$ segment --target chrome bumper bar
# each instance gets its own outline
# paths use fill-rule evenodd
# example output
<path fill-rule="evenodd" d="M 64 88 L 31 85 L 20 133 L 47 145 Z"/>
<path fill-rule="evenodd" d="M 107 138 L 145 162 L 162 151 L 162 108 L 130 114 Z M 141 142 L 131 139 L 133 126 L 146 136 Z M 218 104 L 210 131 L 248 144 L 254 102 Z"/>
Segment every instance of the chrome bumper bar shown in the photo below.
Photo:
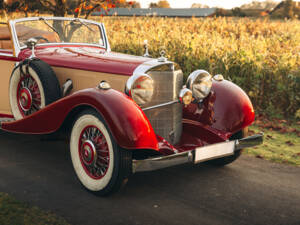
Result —
<path fill-rule="evenodd" d="M 151 171 L 169 167 L 182 164 L 189 163 L 197 163 L 206 161 L 217 158 L 220 158 L 234 154 L 234 152 L 245 148 L 253 147 L 259 145 L 263 143 L 263 133 L 250 136 L 242 139 L 224 142 L 206 146 L 198 148 L 194 150 L 179 153 L 167 156 L 153 158 L 142 160 L 133 160 L 132 165 L 132 173 L 140 172 Z M 207 155 L 207 158 L 203 158 L 200 160 L 195 161 L 195 152 L 198 151 L 207 151 L 205 150 L 213 151 L 218 149 L 222 148 L 222 145 L 234 145 L 234 148 L 231 154 L 225 151 L 222 154 L 222 151 L 217 153 L 212 156 Z"/>

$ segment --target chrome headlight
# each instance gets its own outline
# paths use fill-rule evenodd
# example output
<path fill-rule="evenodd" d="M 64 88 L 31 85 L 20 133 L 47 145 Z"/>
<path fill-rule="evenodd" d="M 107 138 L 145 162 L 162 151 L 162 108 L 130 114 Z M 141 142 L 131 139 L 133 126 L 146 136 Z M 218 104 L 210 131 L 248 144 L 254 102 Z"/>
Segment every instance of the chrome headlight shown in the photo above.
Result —
<path fill-rule="evenodd" d="M 202 100 L 209 95 L 210 92 L 212 87 L 212 77 L 207 71 L 203 70 L 196 70 L 190 74 L 187 80 L 186 87 L 192 90 L 193 96 L 197 101 L 201 101 Z"/>
<path fill-rule="evenodd" d="M 145 74 L 140 74 L 142 75 L 134 75 L 129 78 L 126 84 L 126 86 L 125 90 L 126 94 L 130 96 L 138 105 L 142 106 L 151 101 L 153 95 L 154 89 L 154 83 L 152 79 L 149 75 Z"/>
<path fill-rule="evenodd" d="M 180 102 L 187 106 L 188 105 L 193 101 L 192 92 L 191 90 L 187 88 L 182 88 L 184 89 L 181 89 L 179 96 L 179 98 Z"/>

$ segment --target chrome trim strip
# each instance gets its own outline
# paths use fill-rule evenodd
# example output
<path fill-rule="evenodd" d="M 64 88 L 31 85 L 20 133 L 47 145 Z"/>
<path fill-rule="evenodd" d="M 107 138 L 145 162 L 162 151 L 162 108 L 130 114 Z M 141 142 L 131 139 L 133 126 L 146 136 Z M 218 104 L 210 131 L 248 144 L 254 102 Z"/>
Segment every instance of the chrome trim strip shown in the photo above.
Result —
<path fill-rule="evenodd" d="M 107 34 L 106 29 L 103 23 L 101 23 L 101 25 L 102 33 L 104 37 L 103 37 L 106 47 L 107 52 L 111 52 L 111 50 L 110 43 L 109 43 Z"/>
<path fill-rule="evenodd" d="M 133 160 L 132 163 L 132 173 L 150 171 L 161 169 L 173 166 L 192 162 L 195 163 L 194 159 L 195 157 L 195 150 L 190 150 L 192 151 L 183 152 L 167 156 L 164 156 L 153 158 L 142 160 Z M 253 147 L 259 145 L 263 143 L 263 133 L 261 133 L 252 136 L 237 140 L 232 141 L 230 142 L 235 142 L 235 147 L 234 151 L 237 151 L 242 149 L 243 148 Z M 211 148 L 214 145 L 210 145 L 202 147 L 204 149 L 207 147 Z M 210 160 L 212 158 L 206 158 L 208 159 L 201 160 L 201 162 Z M 223 155 L 218 156 L 220 157 L 214 157 L 217 158 L 221 158 L 225 156 Z M 221 143 L 219 143 L 215 145 L 219 145 Z"/>
<path fill-rule="evenodd" d="M 166 64 L 168 65 L 169 64 L 174 65 L 174 63 L 170 61 L 162 62 L 158 62 L 158 60 L 156 59 L 152 59 L 154 60 L 147 61 L 143 63 L 136 68 L 133 73 L 133 75 L 137 74 L 137 75 L 141 74 L 145 74 L 151 69 L 158 66 Z"/>
<path fill-rule="evenodd" d="M 157 108 L 166 106 L 178 103 L 180 103 L 180 101 L 179 100 L 175 100 L 173 101 L 164 103 L 148 107 L 144 108 L 141 109 L 144 111 L 145 111 Z"/>
<path fill-rule="evenodd" d="M 13 57 L 13 54 L 5 53 L 0 53 L 0 56 L 4 56 Z"/>
<path fill-rule="evenodd" d="M 133 160 L 132 165 L 132 170 L 133 173 L 140 172 L 151 171 L 169 167 L 177 165 L 184 164 L 189 162 L 193 162 L 194 157 L 193 155 L 193 151 L 188 151 L 186 152 L 178 153 L 173 155 L 161 157 L 153 158 L 154 159 L 137 160 Z"/>
<path fill-rule="evenodd" d="M 14 45 L 13 48 L 13 53 L 16 58 L 18 56 L 20 52 L 20 48 L 18 46 L 17 39 L 18 41 L 17 36 L 17 34 L 15 28 L 15 21 L 13 20 L 9 20 L 10 31 L 11 33 L 13 44 Z"/>
<path fill-rule="evenodd" d="M 263 142 L 263 138 L 264 134 L 263 133 L 259 133 L 252 136 L 247 137 L 239 140 L 236 140 L 235 149 L 236 150 L 240 150 L 246 148 L 252 147 L 257 145 L 261 145 Z"/>
<path fill-rule="evenodd" d="M 145 74 L 135 74 L 131 76 L 130 76 L 126 83 L 125 88 L 125 92 L 129 97 L 129 92 L 132 88 L 133 85 L 136 81 L 137 80 L 141 77 L 143 76 L 149 78 L 147 79 L 151 79 L 153 82 L 153 80 L 149 75 Z"/>

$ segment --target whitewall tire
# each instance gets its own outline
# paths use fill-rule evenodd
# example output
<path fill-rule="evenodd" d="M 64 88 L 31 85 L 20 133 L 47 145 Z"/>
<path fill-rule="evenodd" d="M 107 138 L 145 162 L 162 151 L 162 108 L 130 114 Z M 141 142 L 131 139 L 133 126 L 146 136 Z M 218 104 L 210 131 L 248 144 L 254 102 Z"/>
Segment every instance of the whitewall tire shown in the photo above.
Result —
<path fill-rule="evenodd" d="M 104 121 L 96 111 L 92 110 L 85 110 L 79 114 L 73 125 L 70 140 L 70 151 L 72 163 L 76 174 L 79 180 L 86 189 L 97 194 L 106 195 L 111 193 L 119 189 L 124 181 L 131 173 L 131 152 L 119 148 L 109 131 Z"/>
<path fill-rule="evenodd" d="M 16 120 L 21 119 L 43 108 L 47 105 L 57 100 L 61 97 L 61 93 L 59 83 L 53 71 L 49 65 L 41 60 L 37 59 L 30 59 L 19 63 L 19 64 L 13 71 L 10 79 L 9 90 L 9 95 L 11 110 Z"/>

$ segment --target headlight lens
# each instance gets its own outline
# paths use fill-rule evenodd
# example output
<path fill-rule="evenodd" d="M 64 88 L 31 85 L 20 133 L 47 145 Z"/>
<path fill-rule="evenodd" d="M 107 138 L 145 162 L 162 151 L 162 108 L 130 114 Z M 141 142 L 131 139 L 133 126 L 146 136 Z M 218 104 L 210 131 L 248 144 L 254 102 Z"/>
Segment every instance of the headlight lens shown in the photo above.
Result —
<path fill-rule="evenodd" d="M 192 91 L 186 88 L 183 88 L 180 92 L 179 96 L 180 102 L 184 104 L 185 105 L 189 105 L 193 100 Z"/>
<path fill-rule="evenodd" d="M 126 85 L 126 94 L 130 96 L 138 105 L 142 106 L 146 104 L 151 101 L 153 95 L 154 89 L 154 83 L 152 79 L 149 75 L 145 74 L 141 74 L 143 75 L 134 75 L 129 78 Z"/>
<path fill-rule="evenodd" d="M 197 101 L 201 101 L 202 100 L 209 95 L 212 85 L 212 77 L 207 71 L 203 70 L 197 70 L 195 71 L 189 75 L 187 82 L 187 88 L 191 89 L 194 97 Z"/>

